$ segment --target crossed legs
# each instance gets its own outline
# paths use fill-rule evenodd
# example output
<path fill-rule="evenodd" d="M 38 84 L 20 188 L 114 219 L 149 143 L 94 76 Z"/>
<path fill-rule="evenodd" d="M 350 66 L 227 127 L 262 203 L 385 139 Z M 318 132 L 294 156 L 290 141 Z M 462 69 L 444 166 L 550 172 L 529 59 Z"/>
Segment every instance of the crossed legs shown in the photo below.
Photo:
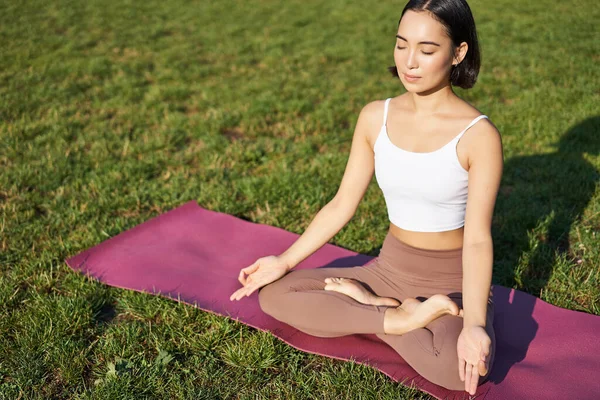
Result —
<path fill-rule="evenodd" d="M 393 297 L 379 297 L 362 286 L 361 281 L 370 286 L 380 287 L 386 283 L 377 279 L 377 275 L 367 267 L 353 267 L 351 268 L 324 268 L 292 271 L 277 281 L 262 288 L 259 292 L 259 300 L 262 310 L 277 319 L 313 336 L 334 337 L 358 333 L 385 334 L 399 335 L 425 326 L 442 315 L 459 315 L 459 308 L 449 297 L 440 294 L 432 296 L 424 302 L 411 298 L 404 298 L 401 303 Z"/>
<path fill-rule="evenodd" d="M 305 333 L 320 337 L 337 337 L 352 334 L 375 334 L 399 353 L 408 364 L 429 381 L 452 390 L 464 390 L 464 382 L 459 379 L 456 345 L 463 323 L 459 311 L 462 306 L 462 297 L 450 298 L 444 295 L 432 295 L 424 302 L 411 298 L 402 287 L 388 280 L 375 261 L 364 266 L 345 268 L 322 268 L 291 271 L 280 279 L 260 289 L 258 295 L 262 310 L 276 319 L 286 323 Z M 489 319 L 486 330 L 492 340 L 491 356 L 493 361 L 495 350 L 495 339 Z M 493 308 L 488 310 L 488 316 L 493 316 Z M 488 378 L 480 376 L 480 384 Z"/>

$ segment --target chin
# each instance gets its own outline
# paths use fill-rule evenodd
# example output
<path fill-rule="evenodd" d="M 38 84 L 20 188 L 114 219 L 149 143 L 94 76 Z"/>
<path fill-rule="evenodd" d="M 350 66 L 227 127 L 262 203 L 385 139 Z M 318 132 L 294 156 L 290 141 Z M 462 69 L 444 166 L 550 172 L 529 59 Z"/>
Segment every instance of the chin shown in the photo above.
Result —
<path fill-rule="evenodd" d="M 418 94 L 421 93 L 429 93 L 434 92 L 443 87 L 442 83 L 437 85 L 432 85 L 428 82 L 423 82 L 413 83 L 401 81 L 403 86 L 407 92 Z"/>
<path fill-rule="evenodd" d="M 428 90 L 428 88 L 424 88 L 423 85 L 417 84 L 407 84 L 403 82 L 403 85 L 406 91 L 408 92 L 415 93 L 419 93 Z"/>

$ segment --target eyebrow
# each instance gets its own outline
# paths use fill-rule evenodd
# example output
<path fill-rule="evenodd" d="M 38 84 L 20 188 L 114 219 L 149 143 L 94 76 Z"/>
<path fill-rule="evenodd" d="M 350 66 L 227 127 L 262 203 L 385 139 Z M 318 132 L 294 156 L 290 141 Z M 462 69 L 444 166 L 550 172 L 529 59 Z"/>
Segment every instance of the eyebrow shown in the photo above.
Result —
<path fill-rule="evenodd" d="M 422 41 L 417 44 L 427 44 L 434 45 L 440 47 L 440 44 L 436 43 L 437 42 L 427 41 Z M 406 39 L 401 36 L 397 34 L 396 37 L 402 40 L 407 41 Z"/>

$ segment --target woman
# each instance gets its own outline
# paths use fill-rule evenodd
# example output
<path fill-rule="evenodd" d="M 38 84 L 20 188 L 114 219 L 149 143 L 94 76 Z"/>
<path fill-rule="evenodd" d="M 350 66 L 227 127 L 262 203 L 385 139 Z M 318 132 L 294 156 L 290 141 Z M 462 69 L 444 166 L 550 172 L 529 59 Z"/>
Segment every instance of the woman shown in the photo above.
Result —
<path fill-rule="evenodd" d="M 454 93 L 452 86 L 471 88 L 476 81 L 480 63 L 476 30 L 470 8 L 464 0 L 410 0 L 402 12 L 397 31 L 394 53 L 395 66 L 388 69 L 400 79 L 407 92 L 397 97 L 369 103 L 361 110 L 354 133 L 349 159 L 337 194 L 317 214 L 302 236 L 281 255 L 264 257 L 240 271 L 239 280 L 244 287 L 232 294 L 231 301 L 248 296 L 258 289 L 261 308 L 273 317 L 309 334 L 322 337 L 333 337 L 359 333 L 373 333 L 392 347 L 422 376 L 434 383 L 452 390 L 465 390 L 471 394 L 489 377 L 495 353 L 493 322 L 494 308 L 491 290 L 493 251 L 491 228 L 492 217 L 503 169 L 503 152 L 500 134 L 487 117 Z M 351 220 L 374 174 L 385 198 L 390 226 L 378 257 L 365 265 L 348 268 L 321 268 L 289 271 L 325 244 Z"/>

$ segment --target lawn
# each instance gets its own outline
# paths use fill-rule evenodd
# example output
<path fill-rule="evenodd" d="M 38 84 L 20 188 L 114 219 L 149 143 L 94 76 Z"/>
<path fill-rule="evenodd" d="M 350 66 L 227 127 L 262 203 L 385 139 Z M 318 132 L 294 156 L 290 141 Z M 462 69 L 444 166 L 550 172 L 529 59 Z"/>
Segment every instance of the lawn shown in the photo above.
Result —
<path fill-rule="evenodd" d="M 192 199 L 203 207 L 300 234 L 337 190 L 347 162 L 354 127 L 361 108 L 370 101 L 400 95 L 405 89 L 385 69 L 393 63 L 394 38 L 403 2 L 315 1 L 153 1 L 5 1 L 0 10 L 0 399 L 235 398 L 338 398 L 429 399 L 429 395 L 395 382 L 371 367 L 300 352 L 267 333 L 162 297 L 107 286 L 70 270 L 63 260 Z M 503 136 L 505 167 L 493 221 L 494 255 L 493 283 L 522 290 L 559 307 L 600 315 L 600 91 L 600 46 L 596 36 L 600 10 L 595 0 L 517 2 L 505 0 L 471 0 L 482 49 L 482 67 L 477 84 L 470 90 L 455 89 L 456 93 L 490 117 Z M 354 218 L 330 242 L 363 254 L 377 255 L 389 225 L 381 192 L 374 178 Z"/>

